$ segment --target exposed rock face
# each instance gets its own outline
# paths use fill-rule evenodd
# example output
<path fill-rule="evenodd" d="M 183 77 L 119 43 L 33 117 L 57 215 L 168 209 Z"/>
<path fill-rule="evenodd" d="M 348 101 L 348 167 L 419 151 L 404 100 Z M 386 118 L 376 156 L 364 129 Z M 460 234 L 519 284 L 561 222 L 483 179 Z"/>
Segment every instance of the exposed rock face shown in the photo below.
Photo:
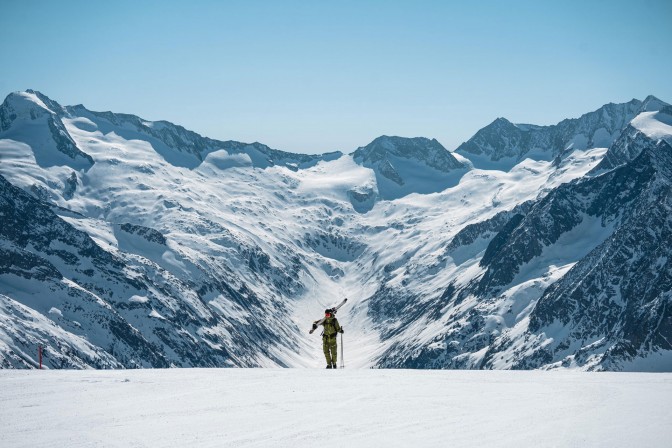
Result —
<path fill-rule="evenodd" d="M 159 232 L 154 229 L 148 228 L 143 226 L 135 225 L 129 223 L 125 223 L 120 225 L 120 229 L 126 233 L 134 235 L 138 235 L 148 241 L 165 246 L 166 244 L 166 238 Z"/>

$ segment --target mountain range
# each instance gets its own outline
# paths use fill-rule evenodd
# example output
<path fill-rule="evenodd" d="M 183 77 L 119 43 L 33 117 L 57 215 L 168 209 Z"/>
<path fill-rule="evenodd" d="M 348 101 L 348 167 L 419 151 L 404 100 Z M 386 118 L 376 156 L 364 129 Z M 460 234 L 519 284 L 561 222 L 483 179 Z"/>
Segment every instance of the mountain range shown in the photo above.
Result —
<path fill-rule="evenodd" d="M 321 340 L 307 331 L 325 308 L 349 297 L 338 317 L 345 329 L 348 366 L 416 368 L 634 370 L 672 371 L 672 106 L 654 97 L 611 105 L 552 126 L 516 124 L 500 117 L 451 152 L 434 139 L 382 136 L 348 154 L 297 155 L 260 144 L 209 139 L 166 121 L 148 121 L 134 115 L 91 111 L 81 105 L 64 107 L 37 90 L 11 93 L 0 106 L 0 367 L 35 368 L 39 346 L 43 347 L 43 361 L 49 368 L 226 367 L 322 367 Z"/>

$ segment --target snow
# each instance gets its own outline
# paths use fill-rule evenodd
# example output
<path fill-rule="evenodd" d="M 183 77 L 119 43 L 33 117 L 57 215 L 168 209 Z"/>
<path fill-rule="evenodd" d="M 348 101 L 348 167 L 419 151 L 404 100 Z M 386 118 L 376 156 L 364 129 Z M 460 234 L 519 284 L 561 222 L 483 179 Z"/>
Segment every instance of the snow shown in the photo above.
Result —
<path fill-rule="evenodd" d="M 42 109 L 49 113 L 54 113 L 54 111 L 50 110 L 46 105 L 34 92 L 22 91 L 20 92 L 15 92 L 7 96 L 8 102 L 14 113 L 20 116 L 28 116 L 32 110 L 38 109 Z"/>
<path fill-rule="evenodd" d="M 28 347 L 33 347 L 36 360 L 33 367 L 37 367 L 37 348 L 40 344 L 45 345 L 45 356 L 57 356 L 50 352 L 50 345 L 60 346 L 67 345 L 76 348 L 90 358 L 96 357 L 96 349 L 90 341 L 68 332 L 49 318 L 35 310 L 15 301 L 0 293 L 0 343 L 9 347 L 14 351 L 22 352 Z M 12 343 L 12 334 L 21 334 L 23 343 L 18 347 Z M 23 353 L 30 357 L 34 353 Z M 107 354 L 102 356 L 112 358 Z M 58 317 L 63 317 L 61 312 Z M 49 339 L 54 339 L 46 344 Z"/>
<path fill-rule="evenodd" d="M 631 125 L 642 132 L 650 138 L 654 140 L 665 139 L 669 142 L 672 141 L 672 116 L 666 113 L 654 111 L 655 112 L 644 112 L 640 114 L 631 121 Z"/>
<path fill-rule="evenodd" d="M 147 303 L 149 300 L 149 298 L 145 296 L 134 295 L 129 298 L 129 302 L 134 303 Z"/>
<path fill-rule="evenodd" d="M 164 319 L 164 317 L 155 310 L 152 310 L 149 314 L 149 316 L 155 318 L 160 319 Z"/>
<path fill-rule="evenodd" d="M 557 242 L 548 247 L 544 247 L 541 255 L 520 267 L 518 273 L 510 284 L 514 286 L 531 279 L 551 277 L 561 277 L 578 261 L 584 257 L 592 250 L 608 238 L 613 232 L 615 223 L 612 222 L 605 226 L 602 225 L 601 218 L 582 214 L 580 223 L 569 231 L 561 235 Z M 556 270 L 562 271 L 561 275 L 551 275 Z"/>
<path fill-rule="evenodd" d="M 297 193 L 317 197 L 336 199 L 345 199 L 348 190 L 356 186 L 374 184 L 374 176 L 372 171 L 362 167 L 354 162 L 351 156 L 343 156 L 331 162 L 320 162 L 314 167 L 302 170 L 294 174 L 294 177 L 298 180 Z"/>
<path fill-rule="evenodd" d="M 343 370 L 301 369 L 186 369 L 107 371 L 0 371 L 0 446 L 137 447 L 218 447 L 317 446 L 369 447 L 373 446 L 482 447 L 586 446 L 595 447 L 667 447 L 672 436 L 672 374 L 551 372 L 366 370 L 347 369 Z"/>
<path fill-rule="evenodd" d="M 247 154 L 230 154 L 224 150 L 219 150 L 211 152 L 207 155 L 202 165 L 212 164 L 213 169 L 220 170 L 224 170 L 235 167 L 252 166 L 252 161 Z M 201 169 L 206 169 L 204 165 Z"/>
<path fill-rule="evenodd" d="M 400 185 L 381 174 L 376 174 L 376 181 L 379 193 L 382 199 L 391 200 L 406 196 L 412 193 L 419 194 L 428 194 L 443 191 L 458 184 L 463 175 L 467 172 L 467 168 L 453 169 L 447 172 L 430 167 L 423 161 L 415 160 L 388 154 L 387 159 L 404 183 Z M 389 141 L 384 143 L 389 146 Z"/>

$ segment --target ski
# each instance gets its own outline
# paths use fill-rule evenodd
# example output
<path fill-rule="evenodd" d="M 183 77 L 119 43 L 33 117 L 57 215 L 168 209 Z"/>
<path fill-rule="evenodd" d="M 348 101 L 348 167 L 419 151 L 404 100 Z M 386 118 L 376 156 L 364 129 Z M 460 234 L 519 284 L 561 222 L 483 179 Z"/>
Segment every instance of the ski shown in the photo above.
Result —
<path fill-rule="evenodd" d="M 318 321 L 313 322 L 313 325 L 309 332 L 309 334 L 311 334 L 316 330 L 319 325 L 323 323 L 326 318 L 324 316 L 323 318 L 318 320 Z M 336 306 L 332 308 L 331 309 L 334 315 L 337 310 L 347 302 L 347 298 L 346 297 L 343 301 Z"/>

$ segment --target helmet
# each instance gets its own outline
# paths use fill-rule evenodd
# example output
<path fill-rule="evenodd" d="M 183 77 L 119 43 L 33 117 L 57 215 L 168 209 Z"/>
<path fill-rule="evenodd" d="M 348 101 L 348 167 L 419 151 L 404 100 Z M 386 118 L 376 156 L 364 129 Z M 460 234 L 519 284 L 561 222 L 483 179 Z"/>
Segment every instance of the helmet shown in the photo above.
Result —
<path fill-rule="evenodd" d="M 332 314 L 332 310 L 330 309 L 325 309 L 325 314 Z"/>

